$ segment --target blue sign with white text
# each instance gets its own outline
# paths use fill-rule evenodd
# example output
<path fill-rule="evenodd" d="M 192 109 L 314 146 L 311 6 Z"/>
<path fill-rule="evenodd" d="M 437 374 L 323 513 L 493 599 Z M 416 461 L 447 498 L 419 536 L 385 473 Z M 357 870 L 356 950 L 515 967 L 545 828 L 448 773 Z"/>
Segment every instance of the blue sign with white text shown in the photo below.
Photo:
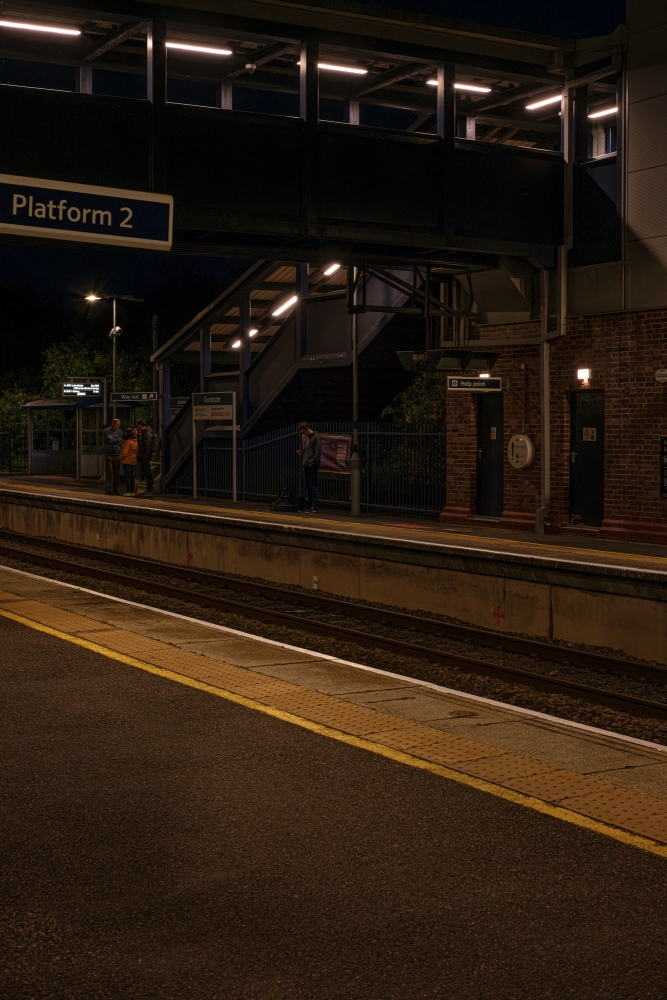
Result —
<path fill-rule="evenodd" d="M 173 198 L 167 195 L 99 187 L 0 174 L 0 232 L 115 245 L 170 250 L 172 239 Z"/>

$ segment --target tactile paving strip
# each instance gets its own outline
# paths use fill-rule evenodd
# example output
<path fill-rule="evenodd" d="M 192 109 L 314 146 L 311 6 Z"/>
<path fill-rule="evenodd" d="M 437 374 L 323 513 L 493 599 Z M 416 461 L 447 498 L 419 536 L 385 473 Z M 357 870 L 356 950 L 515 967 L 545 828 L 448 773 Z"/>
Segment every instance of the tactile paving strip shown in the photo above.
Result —
<path fill-rule="evenodd" d="M 459 735 L 393 716 L 386 711 L 356 704 L 207 656 L 204 652 L 192 652 L 166 642 L 73 613 L 53 605 L 0 590 L 0 606 L 12 613 L 154 665 L 212 685 L 302 718 L 376 743 L 502 786 L 656 841 L 667 844 L 667 802 L 643 793 L 613 785 L 600 779 L 570 771 L 465 738 Z M 47 596 L 43 584 L 34 589 L 41 596 Z"/>

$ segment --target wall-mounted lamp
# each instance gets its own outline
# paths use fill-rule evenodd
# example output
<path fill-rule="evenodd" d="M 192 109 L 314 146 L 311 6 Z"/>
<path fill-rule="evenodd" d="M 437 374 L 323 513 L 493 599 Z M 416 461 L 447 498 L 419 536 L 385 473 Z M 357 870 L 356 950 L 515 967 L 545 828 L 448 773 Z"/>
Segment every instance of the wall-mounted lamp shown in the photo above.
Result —
<path fill-rule="evenodd" d="M 481 378 L 485 379 L 490 377 L 490 373 L 488 372 L 480 372 L 479 374 L 479 378 Z"/>
<path fill-rule="evenodd" d="M 577 370 L 577 379 L 581 381 L 583 385 L 588 385 L 591 375 L 591 370 L 588 368 L 581 368 Z"/>

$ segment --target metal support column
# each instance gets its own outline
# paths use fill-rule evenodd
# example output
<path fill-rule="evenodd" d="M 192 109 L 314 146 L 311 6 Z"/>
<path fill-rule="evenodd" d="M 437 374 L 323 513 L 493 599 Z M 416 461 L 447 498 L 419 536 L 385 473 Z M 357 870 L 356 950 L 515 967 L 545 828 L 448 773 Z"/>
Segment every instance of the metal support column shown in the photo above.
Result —
<path fill-rule="evenodd" d="M 221 81 L 217 84 L 216 92 L 217 106 L 221 109 L 232 110 L 233 106 L 233 93 L 232 84 Z"/>
<path fill-rule="evenodd" d="M 309 265 L 306 263 L 300 263 L 296 265 L 297 269 L 297 290 L 298 300 L 296 312 L 296 322 L 297 356 L 300 358 L 304 357 L 307 352 L 306 306 L 304 299 L 308 296 L 309 290 Z"/>
<path fill-rule="evenodd" d="M 549 272 L 545 269 L 540 269 L 540 400 L 541 422 L 541 506 L 536 512 L 535 530 L 537 534 L 544 534 L 545 520 L 551 509 L 551 484 L 550 465 L 551 461 L 550 420 L 550 344 L 548 338 L 549 314 L 548 289 L 549 285 Z"/>
<path fill-rule="evenodd" d="M 158 348 L 158 315 L 152 315 L 152 353 L 154 356 Z M 152 373 L 152 391 L 159 395 L 159 378 L 157 362 L 154 362 Z M 159 401 L 157 400 L 153 403 L 152 424 L 153 428 L 157 430 L 159 423 Z"/>
<path fill-rule="evenodd" d="M 249 333 L 252 321 L 251 308 L 251 291 L 244 291 L 241 298 L 239 323 L 241 344 L 240 351 L 239 378 L 241 427 L 245 426 L 249 417 L 249 410 L 247 394 L 247 372 L 251 363 L 251 347 Z"/>
<path fill-rule="evenodd" d="M 79 65 L 77 75 L 77 92 L 82 93 L 91 94 L 93 93 L 92 82 L 92 64 L 89 62 Z"/>
<path fill-rule="evenodd" d="M 200 385 L 199 392 L 206 392 L 206 379 L 211 372 L 211 333 L 209 325 L 205 325 L 200 329 L 199 345 L 200 349 L 199 366 Z"/>
<path fill-rule="evenodd" d="M 316 124 L 319 118 L 319 70 L 318 66 L 319 54 L 319 43 L 309 40 L 301 43 L 300 49 L 299 84 L 300 110 L 300 118 L 310 124 Z"/>
<path fill-rule="evenodd" d="M 158 373 L 159 389 L 159 432 L 161 440 L 161 484 L 163 484 L 165 475 L 169 467 L 169 457 L 168 444 L 165 437 L 166 430 L 170 423 L 171 415 L 170 397 L 171 393 L 170 380 L 170 361 L 163 361 L 160 366 Z"/>
<path fill-rule="evenodd" d="M 359 125 L 360 123 L 360 102 L 357 100 L 349 100 L 348 117 L 348 124 Z"/>
<path fill-rule="evenodd" d="M 318 207 L 316 173 L 317 169 L 316 128 L 319 118 L 319 43 L 309 40 L 301 43 L 300 50 L 299 82 L 300 118 L 305 124 L 302 141 L 302 168 L 303 212 L 308 234 L 313 236 L 317 234 Z"/>
<path fill-rule="evenodd" d="M 352 516 L 360 516 L 360 463 L 358 429 L 359 409 L 358 376 L 358 313 L 354 311 L 351 318 L 352 377 L 352 439 L 350 464 L 351 512 Z M 353 306 L 358 304 L 358 290 L 357 283 L 359 272 L 356 266 L 353 270 L 354 289 L 353 294 Z"/>
<path fill-rule="evenodd" d="M 564 200 L 563 209 L 563 243 L 558 249 L 558 300 L 557 305 L 558 327 L 558 336 L 565 336 L 567 331 L 568 267 L 568 251 L 573 245 L 573 157 L 574 150 L 573 133 L 573 111 L 572 89 L 566 86 L 563 90 L 561 127 L 562 131 L 562 150 L 565 166 Z"/>
<path fill-rule="evenodd" d="M 152 104 L 151 115 L 149 166 L 149 190 L 159 192 L 166 192 L 166 124 L 167 78 L 166 21 L 161 18 L 151 20 L 147 28 L 147 99 Z"/>
<path fill-rule="evenodd" d="M 447 240 L 453 239 L 453 225 L 452 214 L 449 209 L 453 188 L 453 164 L 455 141 L 455 66 L 451 64 L 440 64 L 437 68 L 437 98 L 436 131 L 442 142 L 441 226 L 443 234 Z"/>

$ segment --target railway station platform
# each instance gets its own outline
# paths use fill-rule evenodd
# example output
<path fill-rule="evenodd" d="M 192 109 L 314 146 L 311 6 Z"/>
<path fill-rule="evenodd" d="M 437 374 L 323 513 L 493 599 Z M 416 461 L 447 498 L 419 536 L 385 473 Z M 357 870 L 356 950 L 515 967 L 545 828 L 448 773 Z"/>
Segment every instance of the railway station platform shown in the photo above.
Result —
<path fill-rule="evenodd" d="M 13 476 L 0 479 L 0 530 L 44 538 L 54 538 L 95 549 L 120 552 L 166 563 L 243 576 L 403 608 L 441 614 L 469 624 L 532 636 L 601 647 L 651 662 L 667 663 L 667 562 L 662 547 L 557 535 L 527 538 L 524 532 L 499 531 L 486 524 L 465 529 L 428 522 L 407 523 L 387 516 L 363 516 L 358 519 L 326 511 L 313 515 L 274 514 L 259 505 L 170 496 L 143 498 L 104 496 L 99 489 L 62 478 Z"/>
<path fill-rule="evenodd" d="M 4 839 L 8 890 L 0 894 L 0 917 L 13 906 L 22 914 L 19 934 L 4 937 L 3 995 L 121 996 L 274 997 L 385 998 L 428 996 L 502 1000 L 536 996 L 648 997 L 660 995 L 664 977 L 654 953 L 664 946 L 664 866 L 667 862 L 667 748 L 578 725 L 1 566 L 0 627 L 4 651 L 2 697 L 7 719 L 0 740 L 9 806 Z"/>

